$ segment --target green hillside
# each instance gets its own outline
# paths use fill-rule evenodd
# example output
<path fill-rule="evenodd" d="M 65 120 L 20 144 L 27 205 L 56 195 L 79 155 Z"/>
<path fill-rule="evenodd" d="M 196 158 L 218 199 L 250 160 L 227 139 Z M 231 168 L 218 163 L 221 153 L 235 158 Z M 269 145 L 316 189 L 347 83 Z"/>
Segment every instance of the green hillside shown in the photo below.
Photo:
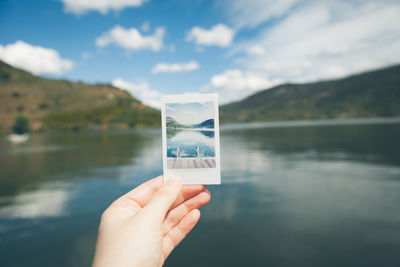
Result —
<path fill-rule="evenodd" d="M 160 125 L 160 112 L 143 104 L 124 91 L 107 84 L 92 85 L 79 82 L 71 82 L 64 80 L 56 80 L 39 77 L 11 66 L 1 61 L 0 62 L 0 132 L 5 133 L 11 132 L 14 119 L 19 113 L 29 117 L 31 126 L 34 131 L 51 130 L 79 130 L 90 129 L 99 130 L 115 128 L 154 127 Z"/>
<path fill-rule="evenodd" d="M 42 78 L 13 67 L 0 60 L 0 133 L 11 133 L 15 117 L 21 114 L 29 117 L 30 127 L 33 131 L 62 130 L 73 131 L 91 129 L 96 130 L 133 128 L 142 127 L 160 127 L 160 112 L 143 104 L 124 91 L 107 84 L 92 85 L 80 82 L 75 82 Z M 400 116 L 400 65 L 351 76 L 343 79 L 304 84 L 284 84 L 252 95 L 243 100 L 222 106 L 220 110 L 221 122 L 267 121 L 313 119 L 369 117 L 387 117 Z"/>
<path fill-rule="evenodd" d="M 343 79 L 303 84 L 284 84 L 252 95 L 243 100 L 225 105 L 221 107 L 220 112 L 221 122 L 267 121 L 313 119 L 342 118 L 369 117 L 383 117 L 400 116 L 400 65 L 351 76 Z"/>

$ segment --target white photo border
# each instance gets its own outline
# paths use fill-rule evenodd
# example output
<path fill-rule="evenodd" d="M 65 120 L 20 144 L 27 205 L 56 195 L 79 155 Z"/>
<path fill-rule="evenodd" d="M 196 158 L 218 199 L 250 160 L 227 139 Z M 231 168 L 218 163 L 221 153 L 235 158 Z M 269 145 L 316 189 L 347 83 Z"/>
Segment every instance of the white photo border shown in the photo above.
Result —
<path fill-rule="evenodd" d="M 166 95 L 162 96 L 161 101 L 162 132 L 163 160 L 164 183 L 172 176 L 179 176 L 182 180 L 183 184 L 221 184 L 220 152 L 219 120 L 219 113 L 218 94 L 185 94 L 183 95 Z M 166 104 L 175 103 L 189 103 L 192 102 L 214 102 L 214 114 L 215 148 L 216 168 L 205 168 L 183 169 L 167 169 L 167 141 L 166 136 Z"/>

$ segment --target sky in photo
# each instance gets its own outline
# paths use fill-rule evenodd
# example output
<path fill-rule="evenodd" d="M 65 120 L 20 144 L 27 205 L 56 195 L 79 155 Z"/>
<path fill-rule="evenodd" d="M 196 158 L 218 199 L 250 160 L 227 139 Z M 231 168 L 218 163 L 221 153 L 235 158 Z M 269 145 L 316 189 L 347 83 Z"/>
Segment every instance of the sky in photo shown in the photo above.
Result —
<path fill-rule="evenodd" d="M 189 103 L 171 103 L 165 105 L 166 116 L 170 116 L 176 120 L 180 123 L 187 125 L 198 124 L 206 120 L 214 118 L 214 102 L 203 102 L 205 103 L 197 102 L 191 102 Z"/>
<path fill-rule="evenodd" d="M 0 5 L 0 59 L 12 65 L 42 76 L 94 83 L 109 83 L 126 90 L 144 103 L 158 107 L 161 94 L 197 93 L 219 92 L 221 104 L 237 100 L 257 91 L 285 82 L 305 82 L 342 77 L 354 73 L 386 66 L 400 62 L 400 0 L 338 0 L 334 1 L 300 0 L 224 0 L 208 1 L 198 0 L 188 1 L 170 0 L 93 0 L 89 1 L 69 0 L 1 0 Z"/>

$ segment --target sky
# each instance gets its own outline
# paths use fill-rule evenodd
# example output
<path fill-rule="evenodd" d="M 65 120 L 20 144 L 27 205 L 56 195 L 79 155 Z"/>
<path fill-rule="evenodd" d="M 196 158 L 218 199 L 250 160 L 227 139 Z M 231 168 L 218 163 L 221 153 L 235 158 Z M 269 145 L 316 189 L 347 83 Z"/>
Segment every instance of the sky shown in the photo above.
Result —
<path fill-rule="evenodd" d="M 166 116 L 169 116 L 173 118 L 178 122 L 182 124 L 189 125 L 198 124 L 203 122 L 206 120 L 214 118 L 214 102 L 190 102 L 188 103 L 172 103 L 166 104 Z"/>
<path fill-rule="evenodd" d="M 12 65 L 45 77 L 92 83 L 108 83 L 125 90 L 148 105 L 159 108 L 161 95 L 169 94 L 218 92 L 221 104 L 239 100 L 260 90 L 267 89 L 285 82 L 307 82 L 345 77 L 352 74 L 400 63 L 400 1 L 396 0 L 251 0 L 182 1 L 174 0 L 93 0 L 89 1 L 75 0 L 0 0 L 0 59 Z"/>

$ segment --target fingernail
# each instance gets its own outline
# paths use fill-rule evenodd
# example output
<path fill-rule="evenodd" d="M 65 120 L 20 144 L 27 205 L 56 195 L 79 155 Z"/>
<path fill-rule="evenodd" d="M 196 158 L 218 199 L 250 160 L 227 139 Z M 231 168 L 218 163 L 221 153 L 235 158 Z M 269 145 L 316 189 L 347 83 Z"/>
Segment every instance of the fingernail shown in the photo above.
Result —
<path fill-rule="evenodd" d="M 178 186 L 182 184 L 180 183 L 182 183 L 180 178 L 175 176 L 173 176 L 169 178 L 167 182 L 167 184 L 173 185 L 174 186 Z"/>

